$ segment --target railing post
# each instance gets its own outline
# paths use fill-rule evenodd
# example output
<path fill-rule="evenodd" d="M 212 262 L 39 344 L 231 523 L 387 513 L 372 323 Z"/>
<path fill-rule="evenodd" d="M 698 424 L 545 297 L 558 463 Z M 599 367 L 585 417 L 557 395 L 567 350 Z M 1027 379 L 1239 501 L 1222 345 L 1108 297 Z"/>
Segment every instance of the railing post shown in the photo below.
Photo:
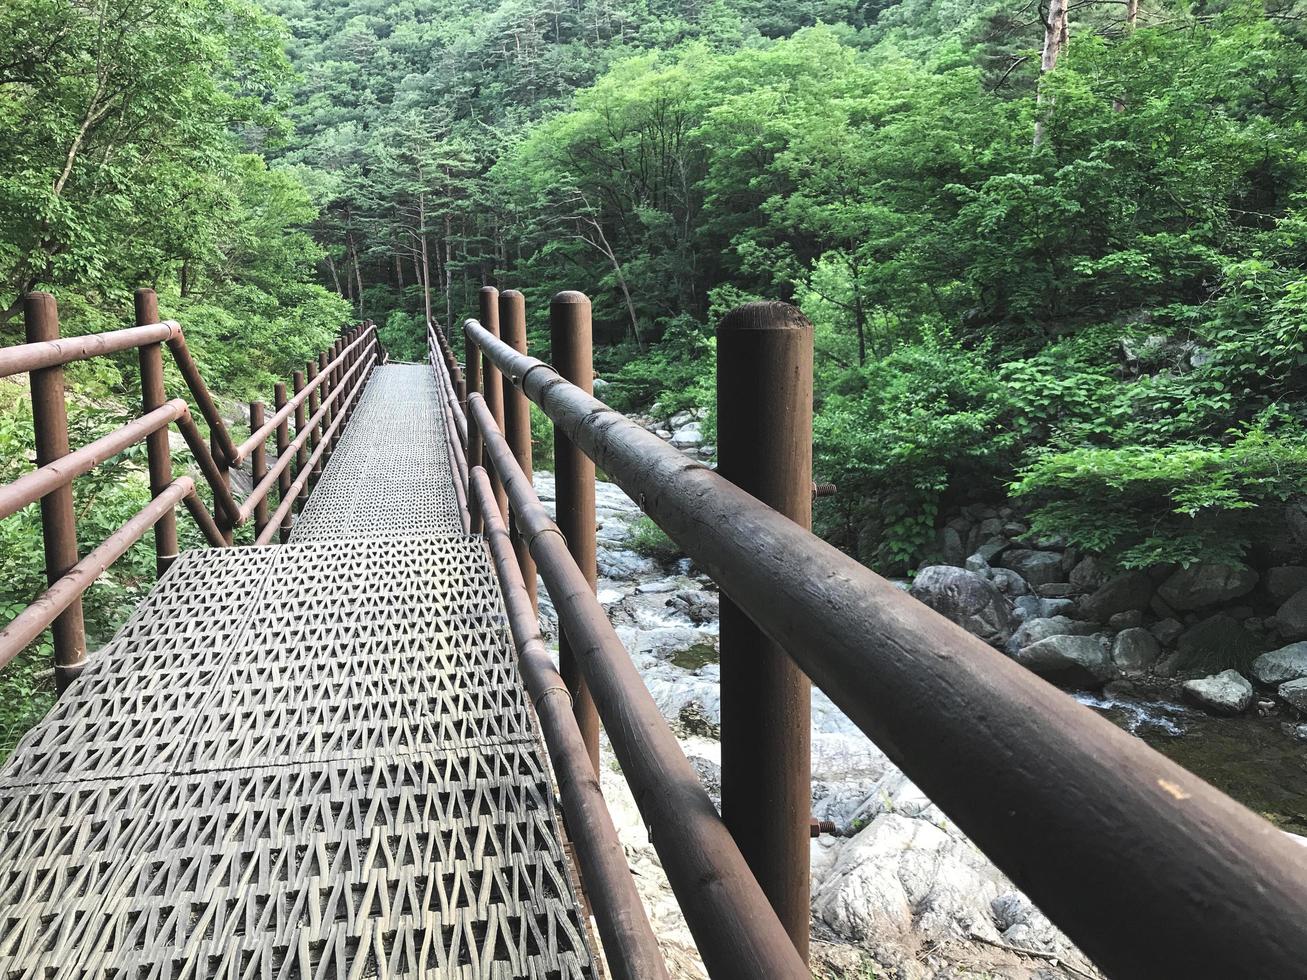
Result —
<path fill-rule="evenodd" d="M 295 428 L 295 434 L 296 440 L 305 431 L 306 419 L 305 403 L 301 401 L 294 410 Z M 296 479 L 303 473 L 308 459 L 308 450 L 305 443 L 301 443 L 296 453 L 295 464 Z M 305 386 L 305 375 L 303 371 L 292 371 L 292 392 L 296 395 L 302 392 Z M 302 510 L 305 494 L 301 493 L 296 497 L 294 510 L 298 511 Z"/>
<path fill-rule="evenodd" d="M 167 399 L 165 392 L 162 343 L 153 343 L 139 347 L 139 367 L 143 412 L 147 413 L 162 406 Z M 172 481 L 172 463 L 167 428 L 149 434 L 146 438 L 149 480 L 152 497 L 157 497 L 168 488 Z M 177 556 L 179 548 L 175 509 L 164 514 L 154 526 L 157 574 L 161 577 Z M 136 325 L 146 325 L 160 322 L 156 292 L 152 289 L 140 288 L 134 294 L 135 319 Z"/>
<path fill-rule="evenodd" d="M 316 417 L 321 406 L 321 386 L 311 389 L 308 400 L 308 416 L 310 420 Z M 319 445 L 321 437 L 321 421 L 312 425 L 308 442 L 309 453 L 315 452 Z M 321 456 L 314 464 L 309 480 L 306 486 L 306 493 L 311 492 L 314 485 L 321 474 Z M 318 365 L 316 361 L 311 360 L 306 363 L 306 384 L 312 384 L 318 377 Z"/>
<path fill-rule="evenodd" d="M 320 399 L 325 405 L 334 387 L 331 373 L 328 369 L 330 363 L 327 350 L 319 353 L 318 362 L 318 374 L 325 376 L 320 389 Z M 335 414 L 335 407 L 329 403 L 322 421 L 322 431 L 324 435 L 329 429 Z M 330 445 L 324 451 L 317 469 L 317 475 L 321 475 L 322 470 L 330 456 Z"/>
<path fill-rule="evenodd" d="M 63 367 L 59 365 L 32 371 L 29 377 L 38 468 L 69 454 L 69 445 Z M 79 561 L 72 486 L 70 482 L 43 496 L 40 502 L 47 581 L 52 586 Z M 85 663 L 85 629 L 80 596 L 52 622 L 56 688 L 61 694 L 81 672 Z M 27 343 L 58 340 L 60 332 L 56 300 L 49 292 L 30 292 L 24 298 L 25 331 Z"/>
<path fill-rule="evenodd" d="M 231 488 L 230 465 L 223 449 L 222 442 L 215 429 L 211 427 L 210 436 L 210 453 L 214 460 L 219 477 L 227 487 Z M 230 547 L 234 541 L 234 517 L 225 513 L 222 507 L 217 507 L 215 502 L 215 519 L 225 543 Z"/>
<path fill-rule="evenodd" d="M 256 488 L 267 474 L 266 440 L 258 443 L 251 452 L 251 467 L 252 483 Z M 255 506 L 254 517 L 256 537 L 262 534 L 268 523 L 269 516 L 268 505 L 268 496 L 266 493 Z M 265 421 L 264 403 L 260 401 L 251 401 L 249 407 L 250 429 L 255 432 L 262 427 Z"/>
<path fill-rule="evenodd" d="M 809 857 L 811 806 L 810 749 L 810 682 L 798 666 L 723 595 L 721 600 L 720 655 L 722 817 L 803 959 L 808 957 L 810 909 Z M 782 303 L 751 303 L 731 311 L 717 330 L 718 473 L 806 529 L 811 526 L 811 469 L 813 328 L 797 309 Z"/>
<path fill-rule="evenodd" d="M 483 394 L 488 408 L 500 431 L 504 433 L 504 395 L 502 375 L 489 357 L 482 354 L 482 376 Z M 500 337 L 498 291 L 494 286 L 483 286 L 479 292 L 481 325 L 496 338 Z M 501 480 L 497 477 L 487 456 L 481 463 L 490 475 L 493 492 L 503 520 L 507 523 L 508 517 L 507 496 Z"/>
<path fill-rule="evenodd" d="M 596 539 L 595 464 L 555 426 L 555 467 L 557 523 L 567 542 L 569 550 L 593 591 L 597 582 Z M 554 369 L 565 379 L 589 394 L 593 392 L 591 303 L 585 295 L 576 291 L 563 291 L 554 296 L 550 305 L 551 344 Z M 596 707 L 565 632 L 560 630 L 560 672 L 572 695 L 575 715 L 596 772 L 599 772 L 599 721 Z"/>
<path fill-rule="evenodd" d="M 504 432 L 509 446 L 528 481 L 533 479 L 532 451 L 530 417 L 530 404 L 526 396 L 516 385 L 506 383 L 503 387 L 504 405 Z M 499 295 L 500 324 L 504 341 L 515 350 L 523 354 L 527 352 L 525 309 L 525 297 L 518 290 L 506 290 Z M 509 520 L 510 534 L 517 560 L 533 610 L 538 613 L 537 571 L 527 543 L 518 532 L 516 520 Z"/>
<path fill-rule="evenodd" d="M 275 435 L 277 457 L 280 461 L 287 453 L 290 442 L 288 422 L 283 419 L 276 428 Z M 292 477 L 289 465 L 280 471 L 278 479 L 279 504 L 287 498 L 292 481 Z M 279 412 L 287 403 L 286 386 L 284 382 L 276 382 L 274 386 L 274 409 Z M 278 529 L 280 539 L 283 544 L 289 539 L 293 518 L 292 513 L 287 513 Z"/>
<path fill-rule="evenodd" d="M 465 350 L 465 366 L 466 384 L 461 398 L 466 417 L 468 437 L 467 452 L 467 462 L 470 474 L 475 467 L 482 464 L 483 448 L 481 435 L 473 414 L 468 409 L 467 400 L 469 394 L 481 391 L 481 354 L 471 337 L 467 335 Z M 478 534 L 482 533 L 482 522 L 479 502 L 475 494 L 468 493 L 470 524 L 469 534 Z"/>

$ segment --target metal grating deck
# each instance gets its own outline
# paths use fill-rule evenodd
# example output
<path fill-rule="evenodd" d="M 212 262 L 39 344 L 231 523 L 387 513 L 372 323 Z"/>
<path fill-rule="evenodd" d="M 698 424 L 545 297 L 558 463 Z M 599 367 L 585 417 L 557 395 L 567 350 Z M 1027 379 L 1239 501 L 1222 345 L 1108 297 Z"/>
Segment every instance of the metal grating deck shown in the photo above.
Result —
<path fill-rule="evenodd" d="M 43 722 L 30 732 L 0 774 L 0 980 L 200 978 L 580 978 L 594 975 L 593 962 L 561 842 L 549 774 L 515 665 L 493 570 L 481 539 L 460 535 L 431 372 L 419 366 L 378 367 L 288 546 L 193 552 L 181 557 Z"/>

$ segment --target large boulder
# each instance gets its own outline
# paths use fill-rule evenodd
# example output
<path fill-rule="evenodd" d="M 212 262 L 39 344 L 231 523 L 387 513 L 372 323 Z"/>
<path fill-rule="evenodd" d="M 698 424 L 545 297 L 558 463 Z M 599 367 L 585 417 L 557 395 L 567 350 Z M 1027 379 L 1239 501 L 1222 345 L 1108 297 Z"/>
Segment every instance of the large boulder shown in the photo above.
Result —
<path fill-rule="evenodd" d="M 1105 584 L 1109 577 L 1101 561 L 1093 556 L 1089 556 L 1080 560 L 1072 569 L 1069 575 L 1069 582 L 1081 592 L 1092 592 Z"/>
<path fill-rule="evenodd" d="M 1228 667 L 1246 665 L 1265 649 L 1265 645 L 1240 623 L 1227 614 L 1218 613 L 1204 619 L 1185 630 L 1177 640 L 1180 669 L 1222 670 Z"/>
<path fill-rule="evenodd" d="M 1119 669 L 1127 673 L 1139 673 L 1145 671 L 1155 663 L 1161 653 L 1161 647 L 1156 637 L 1147 630 L 1139 627 L 1133 627 L 1122 630 L 1115 638 L 1112 647 L 1112 660 Z"/>
<path fill-rule="evenodd" d="M 1278 631 L 1281 637 L 1286 640 L 1294 641 L 1307 639 L 1307 587 L 1296 592 L 1280 605 L 1275 617 Z"/>
<path fill-rule="evenodd" d="M 1056 552 L 1027 549 L 1009 550 L 1003 554 L 1000 561 L 1001 565 L 1016 572 L 1032 587 L 1036 588 L 1041 585 L 1057 582 L 1062 579 L 1062 555 Z"/>
<path fill-rule="evenodd" d="M 1270 568 L 1266 574 L 1264 584 L 1266 590 L 1271 599 L 1278 604 L 1284 602 L 1296 593 L 1307 588 L 1307 566 L 1289 565 Z"/>
<path fill-rule="evenodd" d="M 1072 687 L 1098 687 L 1112 679 L 1115 674 L 1106 639 L 1098 636 L 1057 635 L 1037 642 L 1023 648 L 1016 654 L 1016 659 L 1030 670 L 1057 684 Z"/>
<path fill-rule="evenodd" d="M 1111 578 L 1091 594 L 1080 601 L 1079 611 L 1085 618 L 1105 623 L 1112 616 L 1125 611 L 1147 609 L 1154 588 L 1151 579 L 1142 571 L 1131 571 Z"/>
<path fill-rule="evenodd" d="M 1089 635 L 1098 629 L 1097 625 L 1074 620 L 1062 615 L 1028 618 L 1015 631 L 1005 647 L 1008 653 L 1015 656 L 1020 649 L 1053 636 L 1064 635 Z"/>
<path fill-rule="evenodd" d="M 1206 709 L 1215 713 L 1232 715 L 1244 712 L 1252 704 L 1253 685 L 1236 670 L 1228 669 L 1217 674 L 1184 682 L 1181 689 L 1186 696 Z"/>
<path fill-rule="evenodd" d="M 1307 714 L 1307 678 L 1300 678 L 1282 684 L 1278 689 L 1279 696 L 1297 710 Z"/>
<path fill-rule="evenodd" d="M 911 595 L 986 642 L 1000 647 L 1010 638 L 1015 622 L 1009 602 L 996 587 L 980 576 L 961 568 L 947 565 L 935 565 L 921 569 L 913 581 L 910 591 Z"/>
<path fill-rule="evenodd" d="M 1297 642 L 1262 655 L 1252 663 L 1251 672 L 1255 680 L 1264 685 L 1275 686 L 1307 676 L 1307 642 Z"/>
<path fill-rule="evenodd" d="M 1159 595 L 1174 610 L 1191 611 L 1244 596 L 1253 590 L 1258 581 L 1257 573 L 1243 564 L 1200 563 L 1176 570 L 1158 588 Z"/>

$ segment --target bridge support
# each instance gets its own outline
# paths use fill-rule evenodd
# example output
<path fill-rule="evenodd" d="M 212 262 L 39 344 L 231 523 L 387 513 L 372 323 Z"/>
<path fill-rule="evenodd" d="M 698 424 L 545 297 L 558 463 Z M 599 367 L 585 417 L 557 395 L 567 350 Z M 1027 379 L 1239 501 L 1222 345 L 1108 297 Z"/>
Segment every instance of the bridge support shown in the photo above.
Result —
<path fill-rule="evenodd" d="M 30 371 L 30 381 L 37 467 L 44 466 L 69 454 L 69 443 L 63 369 L 60 365 Z M 40 504 L 48 585 L 54 586 L 79 560 L 72 485 L 66 484 L 42 496 Z M 61 694 L 84 668 L 86 650 L 85 629 L 81 599 L 77 597 L 52 623 L 56 688 Z M 57 306 L 54 296 L 44 292 L 30 292 L 23 298 L 26 341 L 31 343 L 58 340 L 60 332 Z"/>
<path fill-rule="evenodd" d="M 163 346 L 161 342 L 141 346 L 138 352 L 143 413 L 147 414 L 163 405 L 167 399 L 164 385 Z M 146 442 L 151 495 L 156 498 L 170 487 L 172 480 L 172 462 L 167 430 L 161 429 L 148 435 Z M 160 578 L 179 554 L 179 546 L 175 510 L 170 510 L 162 516 L 153 529 L 156 553 L 156 570 Z M 139 288 L 134 293 L 135 322 L 139 326 L 160 323 L 157 295 L 153 289 Z"/>
<path fill-rule="evenodd" d="M 570 552 L 593 592 L 597 585 L 595 475 L 595 464 L 555 426 L 555 467 L 557 524 L 566 539 Z M 591 395 L 593 389 L 591 301 L 581 292 L 563 291 L 554 296 L 550 305 L 552 364 L 562 377 Z M 596 773 L 599 769 L 599 720 L 595 704 L 578 664 L 565 630 L 560 630 L 560 672 L 572 695 L 575 715 Z"/>
<path fill-rule="evenodd" d="M 504 385 L 504 435 L 528 482 L 533 480 L 533 470 L 530 416 L 530 402 L 516 385 Z M 521 354 L 527 351 L 525 307 L 525 296 L 517 290 L 506 290 L 499 295 L 500 325 L 504 342 Z M 513 546 L 533 613 L 538 612 L 537 569 L 527 543 L 518 532 L 516 520 L 509 519 L 509 524 Z"/>
<path fill-rule="evenodd" d="M 504 389 L 502 376 L 488 356 L 482 355 L 482 376 L 483 396 L 499 431 L 504 432 Z M 499 313 L 499 292 L 494 286 L 483 286 L 479 292 L 479 312 L 481 325 L 496 338 L 500 336 Z M 497 476 L 491 475 L 491 482 L 496 502 L 503 520 L 508 521 L 508 502 L 502 481 Z M 487 457 L 476 461 L 475 465 L 482 465 L 489 473 L 494 474 Z"/>
<path fill-rule="evenodd" d="M 755 626 L 737 606 L 722 595 L 720 628 L 722 817 L 803 959 L 808 958 L 810 910 L 809 858 L 811 809 L 810 740 L 810 681 L 790 657 Z M 806 529 L 811 527 L 811 468 L 813 336 L 811 324 L 791 305 L 771 302 L 746 304 L 725 316 L 717 330 L 718 473 Z"/>

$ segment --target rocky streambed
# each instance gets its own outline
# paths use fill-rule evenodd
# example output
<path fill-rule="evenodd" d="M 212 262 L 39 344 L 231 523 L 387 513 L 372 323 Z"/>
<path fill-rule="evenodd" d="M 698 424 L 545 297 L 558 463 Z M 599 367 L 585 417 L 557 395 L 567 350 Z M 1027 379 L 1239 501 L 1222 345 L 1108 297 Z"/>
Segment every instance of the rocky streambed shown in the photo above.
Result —
<path fill-rule="evenodd" d="M 1097 975 L 1092 966 L 984 856 L 820 691 L 813 691 L 813 816 L 836 823 L 836 833 L 812 841 L 814 966 L 820 976 L 856 978 L 872 976 L 921 980 L 969 975 L 1047 980 Z M 713 796 L 719 787 L 718 598 L 714 585 L 683 559 L 659 561 L 633 550 L 630 543 L 643 515 L 615 485 L 602 483 L 597 486 L 599 597 L 656 701 Z M 661 942 L 682 977 L 704 976 L 689 935 L 615 760 L 605 743 L 603 787 Z M 541 625 L 556 638 L 556 616 L 542 588 Z M 552 473 L 539 473 L 535 488 L 550 507 L 554 497 Z"/>

